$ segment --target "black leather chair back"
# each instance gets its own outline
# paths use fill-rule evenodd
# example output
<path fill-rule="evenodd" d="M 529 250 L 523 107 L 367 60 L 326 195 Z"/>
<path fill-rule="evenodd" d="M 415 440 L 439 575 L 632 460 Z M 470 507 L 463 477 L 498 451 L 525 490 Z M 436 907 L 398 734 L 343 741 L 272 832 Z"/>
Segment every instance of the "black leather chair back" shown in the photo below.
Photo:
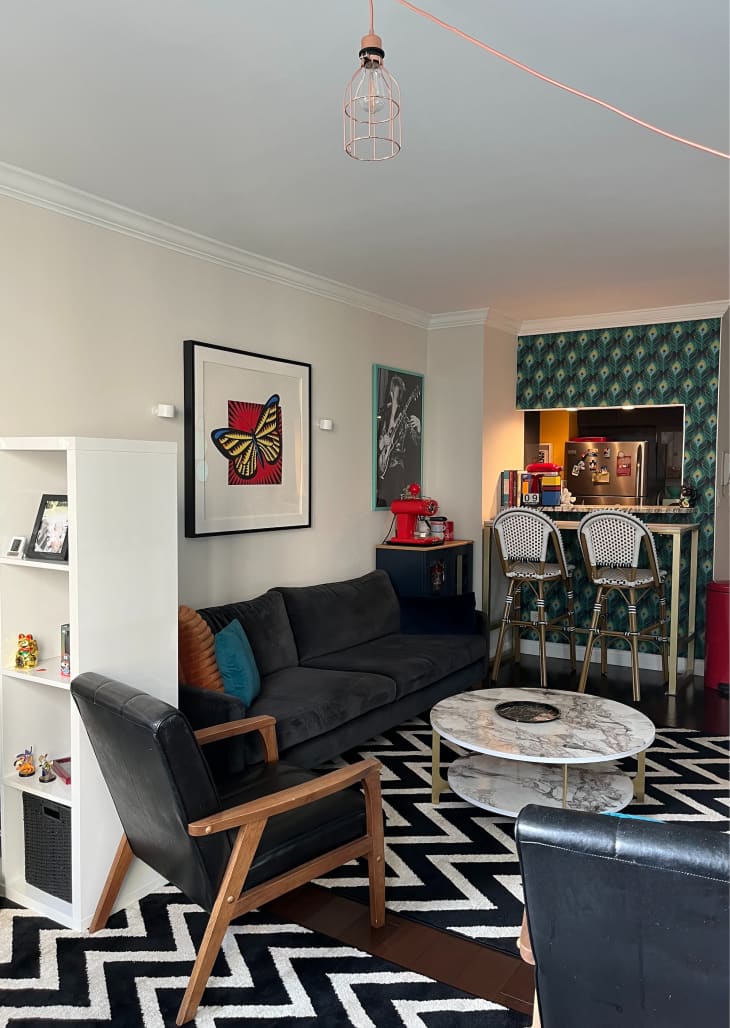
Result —
<path fill-rule="evenodd" d="M 211 910 L 232 847 L 227 832 L 197 839 L 188 835 L 187 823 L 221 810 L 220 801 L 207 764 L 187 720 L 176 708 L 139 690 L 94 673 L 85 673 L 72 680 L 71 690 L 133 853 L 207 911 Z"/>
<path fill-rule="evenodd" d="M 522 810 L 516 823 L 516 837 L 523 878 L 528 923 L 535 962 L 540 1011 L 544 1028 L 727 1028 L 730 997 L 728 989 L 730 840 L 720 831 L 529 805 Z"/>

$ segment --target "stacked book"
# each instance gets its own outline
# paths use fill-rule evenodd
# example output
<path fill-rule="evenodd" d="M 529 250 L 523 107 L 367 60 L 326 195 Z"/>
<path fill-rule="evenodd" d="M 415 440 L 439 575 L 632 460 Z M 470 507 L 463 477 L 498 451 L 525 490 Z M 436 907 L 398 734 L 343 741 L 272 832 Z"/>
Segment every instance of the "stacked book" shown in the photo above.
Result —
<path fill-rule="evenodd" d="M 506 469 L 501 472 L 500 485 L 501 492 L 500 497 L 500 506 L 504 508 L 525 505 L 535 506 L 540 504 L 540 493 L 533 491 L 533 484 L 539 481 L 539 476 L 528 473 L 521 469 Z"/>
<path fill-rule="evenodd" d="M 530 473 L 520 469 L 506 469 L 501 472 L 500 481 L 500 507 L 529 506 L 555 506 L 560 504 L 562 482 L 560 474 Z"/>
<path fill-rule="evenodd" d="M 506 469 L 501 472 L 501 476 L 500 480 L 501 484 L 500 505 L 503 508 L 517 505 L 518 501 L 518 482 L 517 477 L 519 473 L 516 469 Z"/>

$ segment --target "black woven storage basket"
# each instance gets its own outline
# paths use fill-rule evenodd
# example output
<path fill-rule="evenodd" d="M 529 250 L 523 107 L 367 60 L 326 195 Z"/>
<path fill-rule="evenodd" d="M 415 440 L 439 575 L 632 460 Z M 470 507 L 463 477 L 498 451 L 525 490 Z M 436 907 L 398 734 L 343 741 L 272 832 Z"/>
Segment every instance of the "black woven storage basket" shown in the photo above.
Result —
<path fill-rule="evenodd" d="M 71 901 L 72 896 L 71 871 L 71 811 L 68 806 L 24 792 L 23 797 L 24 831 L 25 879 L 27 883 L 62 900 Z"/>

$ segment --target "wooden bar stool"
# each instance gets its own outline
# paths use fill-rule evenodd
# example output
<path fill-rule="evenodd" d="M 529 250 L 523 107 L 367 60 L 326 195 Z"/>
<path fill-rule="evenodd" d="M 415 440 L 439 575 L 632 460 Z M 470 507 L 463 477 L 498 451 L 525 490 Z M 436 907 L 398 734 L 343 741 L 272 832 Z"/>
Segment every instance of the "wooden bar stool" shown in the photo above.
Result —
<path fill-rule="evenodd" d="M 557 631 L 566 634 L 569 642 L 571 666 L 575 670 L 576 660 L 573 588 L 572 577 L 574 566 L 567 563 L 560 533 L 551 518 L 539 511 L 522 508 L 511 508 L 501 512 L 494 520 L 493 531 L 504 574 L 509 583 L 492 672 L 492 681 L 496 681 L 499 672 L 505 634 L 509 626 L 513 631 L 513 654 L 515 661 L 520 662 L 520 629 L 527 628 L 537 631 L 539 639 L 540 685 L 547 688 L 547 631 Z M 563 583 L 566 594 L 566 610 L 551 620 L 547 619 L 545 607 L 545 583 Z M 537 622 L 522 619 L 521 590 L 523 585 L 528 586 L 537 598 Z M 548 562 L 548 547 L 552 544 L 554 562 Z"/>
<path fill-rule="evenodd" d="M 601 674 L 607 675 L 606 639 L 611 638 L 627 639 L 630 647 L 631 657 L 633 700 L 640 701 L 639 666 L 639 641 L 647 641 L 661 648 L 664 682 L 668 681 L 667 631 L 668 617 L 665 590 L 666 571 L 659 568 L 653 536 L 648 527 L 634 515 L 620 511 L 599 511 L 586 515 L 579 524 L 578 533 L 587 571 L 597 590 L 579 685 L 579 692 L 585 691 L 593 646 L 598 638 L 601 644 Z M 607 602 L 610 592 L 618 592 L 626 603 L 628 626 L 627 631 L 609 630 L 607 626 Z M 638 599 L 653 591 L 659 598 L 659 620 L 639 632 L 637 609 Z M 648 567 L 639 567 L 642 545 L 647 553 Z"/>

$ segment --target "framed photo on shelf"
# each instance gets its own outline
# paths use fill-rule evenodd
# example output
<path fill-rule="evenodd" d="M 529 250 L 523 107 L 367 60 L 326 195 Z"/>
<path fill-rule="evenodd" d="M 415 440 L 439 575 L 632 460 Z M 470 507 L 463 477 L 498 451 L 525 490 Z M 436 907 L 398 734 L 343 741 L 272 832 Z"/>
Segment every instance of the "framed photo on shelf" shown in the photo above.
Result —
<path fill-rule="evenodd" d="M 27 559 L 64 562 L 68 561 L 68 496 L 59 494 L 43 494 L 25 555 Z"/>
<path fill-rule="evenodd" d="M 372 510 L 389 509 L 392 501 L 400 498 L 404 490 L 413 482 L 422 484 L 423 374 L 380 365 L 373 365 L 373 410 L 372 431 L 373 465 Z"/>
<path fill-rule="evenodd" d="M 309 527 L 311 486 L 310 442 L 311 364 L 190 340 L 184 341 L 185 450 L 185 537 L 198 537 L 256 531 Z"/>
<path fill-rule="evenodd" d="M 22 536 L 13 536 L 10 540 L 8 544 L 5 556 L 12 557 L 19 559 L 23 559 L 26 541 L 26 537 Z"/>
<path fill-rule="evenodd" d="M 552 443 L 538 443 L 538 451 L 537 462 L 542 463 L 551 463 L 552 459 L 553 447 Z"/>

